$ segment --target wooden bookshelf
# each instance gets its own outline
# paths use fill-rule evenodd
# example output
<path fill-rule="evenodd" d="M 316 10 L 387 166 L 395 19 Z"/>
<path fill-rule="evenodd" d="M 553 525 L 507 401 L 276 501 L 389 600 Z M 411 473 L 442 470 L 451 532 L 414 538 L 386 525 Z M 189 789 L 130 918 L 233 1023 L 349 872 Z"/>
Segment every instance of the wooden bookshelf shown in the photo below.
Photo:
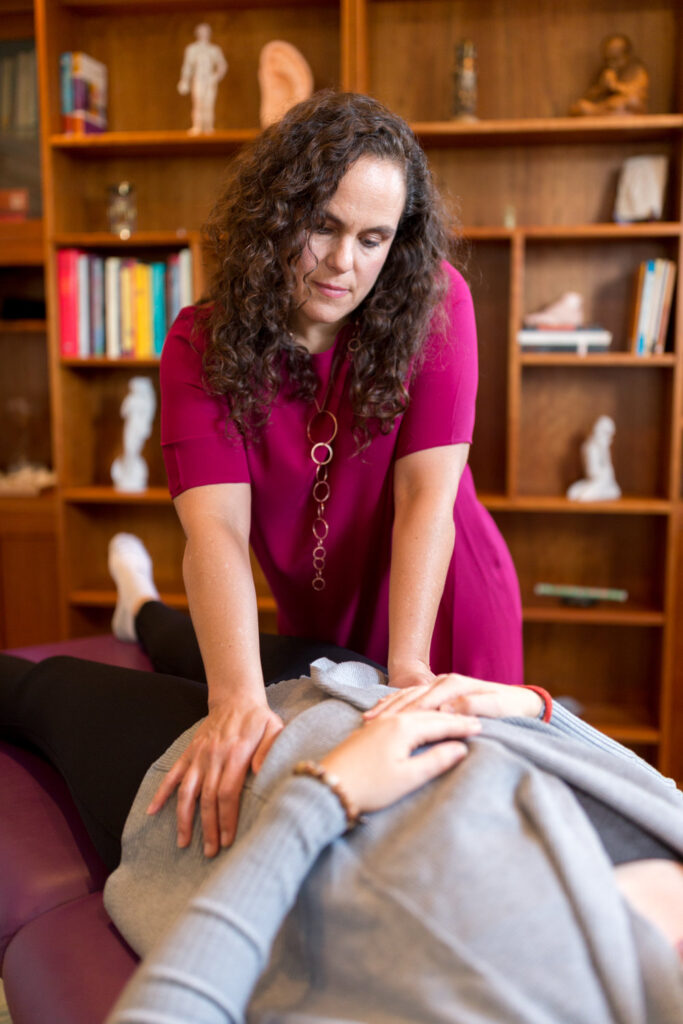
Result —
<path fill-rule="evenodd" d="M 463 0 L 455 5 L 445 0 L 235 0 L 225 3 L 183 0 L 36 0 L 42 108 L 53 421 L 60 484 L 59 502 L 63 634 L 88 633 L 106 626 L 115 600 L 106 569 L 106 542 L 117 528 L 138 532 L 151 550 L 164 597 L 183 608 L 181 574 L 182 536 L 166 493 L 157 435 L 148 446 L 150 490 L 141 496 L 121 496 L 109 485 L 108 470 L 118 442 L 117 406 L 132 372 L 155 374 L 155 362 L 60 358 L 54 256 L 60 245 L 109 252 L 171 251 L 188 238 L 193 246 L 228 159 L 257 134 L 259 97 L 255 73 L 261 46 L 280 37 L 299 47 L 311 64 L 316 86 L 367 90 L 408 119 L 425 147 L 436 179 L 456 204 L 466 246 L 465 270 L 475 297 L 480 344 L 478 419 L 471 459 L 478 490 L 507 539 L 516 562 L 523 596 L 527 680 L 579 700 L 588 719 L 683 781 L 683 644 L 676 626 L 682 612 L 683 469 L 681 387 L 683 306 L 677 296 L 665 354 L 644 359 L 629 352 L 628 328 L 633 280 L 640 260 L 662 256 L 682 262 L 683 95 L 678 56 L 683 40 L 683 10 L 677 1 L 571 0 L 560 7 L 552 0 Z M 651 73 L 651 114 L 623 118 L 570 118 L 566 111 L 595 75 L 601 38 L 615 31 L 629 33 Z M 587 318 L 611 329 L 614 343 L 604 355 L 521 354 L 515 338 L 524 316 L 570 288 L 584 294 Z M 109 132 L 88 138 L 63 135 L 58 108 L 58 53 L 81 49 L 106 62 L 110 81 Z M 184 47 L 201 19 L 207 19 L 231 66 L 219 89 L 214 136 L 189 138 L 189 107 L 175 88 Z M 621 226 L 612 222 L 616 178 L 625 158 L 643 153 L 668 156 L 671 170 L 662 222 Z M 567 486 L 581 475 L 580 444 L 601 412 L 615 418 L 614 462 L 625 496 L 618 502 L 579 505 L 564 498 Z M 480 121 L 468 125 L 449 120 L 454 47 L 463 36 L 474 39 L 478 52 Z M 577 609 L 534 597 L 533 584 L 542 581 L 625 587 L 631 596 L 625 605 Z M 125 178 L 137 187 L 139 232 L 123 244 L 106 232 L 105 186 Z M 259 575 L 262 621 L 273 624 L 273 603 Z"/>
<path fill-rule="evenodd" d="M 30 187 L 29 219 L 18 222 L 0 221 L 0 470 L 5 471 L 20 457 L 51 466 L 50 393 L 47 352 L 47 323 L 36 311 L 44 301 L 44 225 L 38 207 L 39 182 L 36 133 L 18 132 L 10 128 L 0 129 L 0 188 Z M 57 558 L 57 503 L 54 493 L 49 492 L 34 496 L 0 493 L 0 647 L 9 648 L 54 640 L 59 636 Z M 34 37 L 33 0 L 0 0 L 0 43 L 30 40 Z M 16 417 L 17 403 L 24 404 L 29 416 L 28 423 Z M 28 312 L 18 308 L 21 302 Z"/>

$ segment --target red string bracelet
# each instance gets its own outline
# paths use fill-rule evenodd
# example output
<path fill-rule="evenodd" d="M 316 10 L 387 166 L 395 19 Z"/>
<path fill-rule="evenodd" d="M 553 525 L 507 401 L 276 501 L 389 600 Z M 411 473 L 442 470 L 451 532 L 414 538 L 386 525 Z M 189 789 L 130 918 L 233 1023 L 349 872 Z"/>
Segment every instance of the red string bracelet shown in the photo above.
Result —
<path fill-rule="evenodd" d="M 544 710 L 543 715 L 538 717 L 545 722 L 549 722 L 551 718 L 553 705 L 552 698 L 548 691 L 541 687 L 533 685 L 526 685 L 526 689 L 532 690 L 534 692 L 544 701 Z"/>

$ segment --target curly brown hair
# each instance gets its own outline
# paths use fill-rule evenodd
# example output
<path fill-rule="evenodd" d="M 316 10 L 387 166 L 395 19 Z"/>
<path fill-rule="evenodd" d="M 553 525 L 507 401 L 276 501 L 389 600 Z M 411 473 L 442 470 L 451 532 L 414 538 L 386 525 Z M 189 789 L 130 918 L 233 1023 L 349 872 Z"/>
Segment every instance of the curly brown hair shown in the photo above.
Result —
<path fill-rule="evenodd" d="M 324 91 L 293 107 L 279 122 L 266 129 L 228 168 L 226 181 L 204 229 L 205 244 L 215 268 L 201 317 L 210 337 L 204 355 L 205 384 L 212 393 L 226 396 L 232 421 L 245 439 L 255 436 L 268 418 L 271 404 L 282 384 L 283 359 L 288 372 L 292 395 L 312 401 L 319 381 L 308 350 L 294 341 L 287 327 L 294 305 L 295 267 L 312 232 L 322 225 L 326 208 L 348 168 L 360 157 L 367 155 L 394 162 L 405 171 L 406 201 L 393 243 L 375 286 L 353 314 L 360 344 L 353 356 L 350 391 L 358 447 L 366 447 L 374 431 L 389 432 L 408 401 L 405 381 L 426 337 L 432 315 L 445 287 L 440 265 L 451 250 L 445 215 L 424 154 L 408 124 L 377 101 L 365 95 Z"/>

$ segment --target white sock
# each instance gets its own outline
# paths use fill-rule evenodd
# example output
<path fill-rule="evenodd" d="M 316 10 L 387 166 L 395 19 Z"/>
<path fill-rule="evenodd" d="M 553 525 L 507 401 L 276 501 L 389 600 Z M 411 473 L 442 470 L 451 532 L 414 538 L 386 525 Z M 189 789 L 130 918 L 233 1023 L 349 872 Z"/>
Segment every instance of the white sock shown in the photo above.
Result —
<path fill-rule="evenodd" d="M 135 617 L 142 604 L 149 600 L 159 600 L 159 594 L 154 582 L 152 561 L 148 552 L 141 540 L 133 534 L 117 533 L 110 540 L 108 552 L 108 567 L 117 589 L 117 601 L 112 620 L 112 631 L 118 639 L 136 643 L 138 639 L 135 627 Z"/>

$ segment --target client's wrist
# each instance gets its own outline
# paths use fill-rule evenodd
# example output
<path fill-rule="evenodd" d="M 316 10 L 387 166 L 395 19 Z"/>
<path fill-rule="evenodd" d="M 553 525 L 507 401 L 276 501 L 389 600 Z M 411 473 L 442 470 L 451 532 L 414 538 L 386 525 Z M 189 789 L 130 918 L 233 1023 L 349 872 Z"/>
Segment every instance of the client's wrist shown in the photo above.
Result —
<path fill-rule="evenodd" d="M 310 760 L 305 760 L 296 764 L 293 770 L 294 776 L 309 776 L 327 787 L 335 796 L 339 802 L 346 817 L 347 829 L 353 829 L 361 820 L 361 814 L 347 793 L 343 784 L 337 775 L 323 764 Z"/>
<path fill-rule="evenodd" d="M 536 717 L 545 722 L 549 722 L 551 718 L 553 705 L 552 698 L 548 691 L 541 687 L 533 685 L 525 685 L 526 689 L 534 692 L 540 698 L 542 705 L 540 710 Z"/>

